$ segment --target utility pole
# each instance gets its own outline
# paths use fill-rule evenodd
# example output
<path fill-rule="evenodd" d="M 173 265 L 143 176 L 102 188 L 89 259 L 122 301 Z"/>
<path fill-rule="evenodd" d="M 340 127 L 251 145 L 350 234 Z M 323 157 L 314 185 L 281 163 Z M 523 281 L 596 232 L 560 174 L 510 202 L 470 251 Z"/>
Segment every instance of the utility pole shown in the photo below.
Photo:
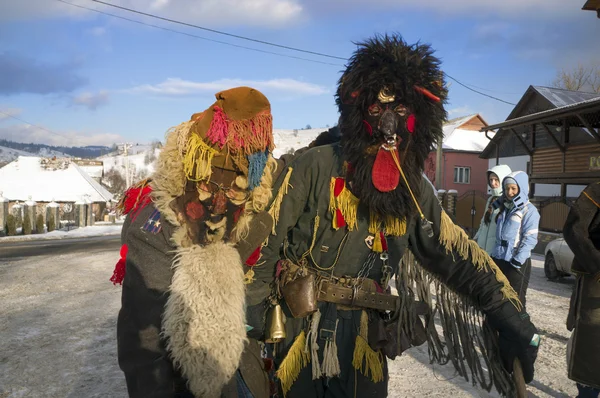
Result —
<path fill-rule="evenodd" d="M 129 166 L 128 149 L 132 147 L 132 143 L 122 143 L 117 145 L 122 146 L 123 152 L 124 158 L 125 156 L 125 161 L 126 187 L 129 188 L 131 184 L 131 177 L 129 171 Z"/>

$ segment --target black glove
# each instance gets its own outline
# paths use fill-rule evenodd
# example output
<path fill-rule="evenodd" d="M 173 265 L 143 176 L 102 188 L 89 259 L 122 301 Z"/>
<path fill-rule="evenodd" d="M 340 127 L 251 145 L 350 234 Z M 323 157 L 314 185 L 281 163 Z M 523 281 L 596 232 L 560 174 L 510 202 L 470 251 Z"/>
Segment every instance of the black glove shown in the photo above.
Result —
<path fill-rule="evenodd" d="M 534 364 L 537 357 L 539 338 L 537 331 L 526 312 L 520 312 L 509 302 L 505 302 L 501 307 L 493 311 L 487 313 L 487 318 L 490 324 L 499 334 L 499 352 L 504 366 L 508 372 L 513 372 L 513 362 L 515 358 L 519 359 L 521 363 L 523 371 L 523 375 L 526 383 L 532 382 L 534 374 Z M 535 340 L 536 345 L 531 345 L 534 336 L 538 336 Z"/>
<path fill-rule="evenodd" d="M 522 369 L 525 382 L 530 383 L 534 377 L 534 364 L 536 360 L 539 348 L 539 346 L 534 346 L 530 344 L 525 344 L 506 338 L 504 335 L 500 334 L 499 339 L 499 349 L 503 364 L 505 368 L 509 373 L 513 373 L 513 367 L 514 359 L 518 358 L 521 364 Z"/>

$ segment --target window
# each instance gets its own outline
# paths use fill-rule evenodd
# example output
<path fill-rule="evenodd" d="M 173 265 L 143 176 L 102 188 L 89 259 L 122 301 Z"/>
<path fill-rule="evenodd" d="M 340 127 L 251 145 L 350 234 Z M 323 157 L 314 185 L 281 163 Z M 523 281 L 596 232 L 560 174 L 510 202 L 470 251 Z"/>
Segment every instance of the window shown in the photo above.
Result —
<path fill-rule="evenodd" d="M 470 184 L 470 167 L 455 167 L 454 170 L 454 183 L 466 184 Z"/>

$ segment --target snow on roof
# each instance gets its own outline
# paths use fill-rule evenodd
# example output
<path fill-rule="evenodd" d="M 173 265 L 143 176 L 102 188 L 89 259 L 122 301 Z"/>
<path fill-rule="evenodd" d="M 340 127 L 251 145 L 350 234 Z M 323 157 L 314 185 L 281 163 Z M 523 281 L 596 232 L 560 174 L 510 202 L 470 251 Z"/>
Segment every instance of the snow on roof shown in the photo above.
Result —
<path fill-rule="evenodd" d="M 443 149 L 446 149 L 460 151 L 481 152 L 486 147 L 490 140 L 485 135 L 485 133 L 474 130 L 461 129 L 460 127 L 475 117 L 479 117 L 479 113 L 470 115 L 453 119 L 445 123 L 443 127 L 444 138 L 443 143 Z M 494 135 L 489 132 L 490 137 Z"/>
<path fill-rule="evenodd" d="M 321 133 L 328 130 L 328 128 L 316 128 L 314 129 L 274 129 L 273 132 L 275 147 L 273 154 L 274 158 L 278 158 L 282 155 L 287 153 L 292 150 L 297 150 L 308 145 Z"/>
<path fill-rule="evenodd" d="M 83 171 L 79 166 L 67 159 L 61 159 L 54 162 L 55 167 L 44 167 L 43 162 L 49 162 L 45 158 L 19 156 L 18 159 L 0 169 L 0 191 L 4 191 L 2 195 L 12 201 L 27 201 L 29 197 L 38 202 L 75 202 L 86 199 L 92 202 L 106 202 L 112 199 L 113 195 Z"/>

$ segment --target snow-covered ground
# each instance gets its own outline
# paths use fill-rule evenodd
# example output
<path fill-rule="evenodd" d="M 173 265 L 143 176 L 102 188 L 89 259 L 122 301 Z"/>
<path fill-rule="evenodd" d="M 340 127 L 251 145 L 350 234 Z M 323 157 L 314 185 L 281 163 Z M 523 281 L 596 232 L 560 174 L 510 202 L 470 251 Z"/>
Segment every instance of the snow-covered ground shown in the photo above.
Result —
<path fill-rule="evenodd" d="M 4 242 L 17 242 L 22 241 L 45 240 L 67 239 L 74 238 L 82 238 L 98 236 L 117 235 L 121 234 L 122 225 L 122 221 L 114 224 L 110 223 L 97 223 L 92 226 L 77 228 L 73 228 L 69 230 L 56 230 L 48 233 L 0 237 L 0 245 Z"/>
<path fill-rule="evenodd" d="M 108 280 L 118 257 L 118 245 L 83 252 L 0 259 L 0 312 L 3 318 L 0 327 L 0 398 L 40 397 L 87 397 L 127 397 L 125 383 L 117 362 L 115 330 L 120 301 L 121 287 L 112 285 Z M 569 278 L 560 283 L 550 282 L 543 277 L 543 261 L 538 255 L 533 262 L 534 267 L 528 297 L 528 308 L 543 337 L 537 363 L 535 380 L 529 387 L 531 397 L 572 397 L 576 395 L 574 383 L 567 379 L 565 353 L 568 334 L 564 326 L 573 279 Z M 434 366 L 429 364 L 426 346 L 410 349 L 390 364 L 389 397 L 497 397 L 476 387 L 456 376 L 451 366 Z"/>

